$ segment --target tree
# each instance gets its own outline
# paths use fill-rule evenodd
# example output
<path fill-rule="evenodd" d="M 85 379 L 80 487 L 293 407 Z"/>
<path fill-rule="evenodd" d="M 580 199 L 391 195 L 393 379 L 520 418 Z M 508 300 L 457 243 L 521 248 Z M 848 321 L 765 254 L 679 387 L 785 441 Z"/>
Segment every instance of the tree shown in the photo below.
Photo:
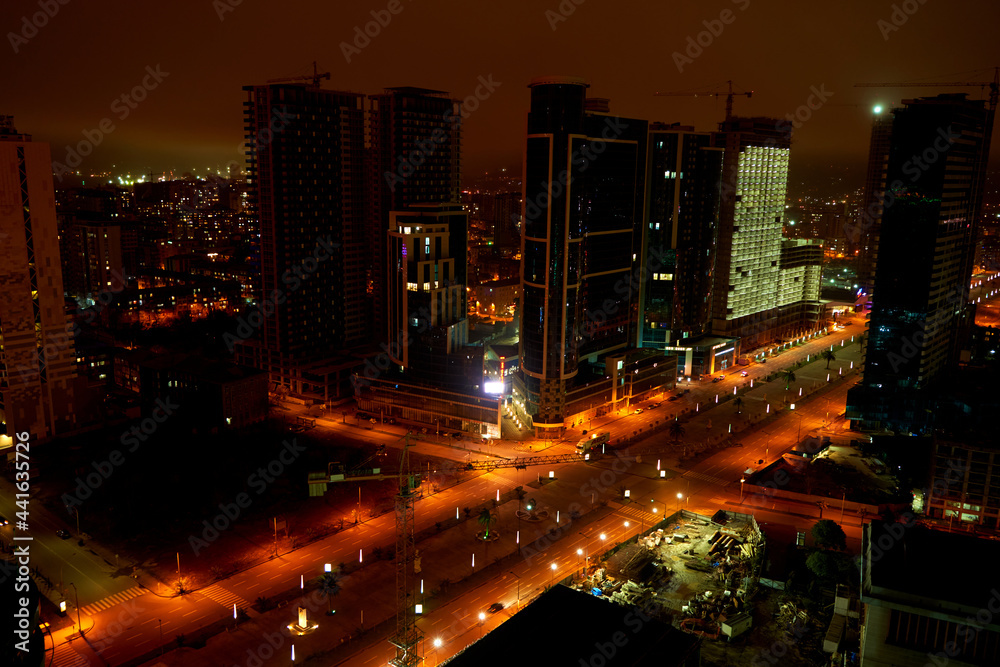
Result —
<path fill-rule="evenodd" d="M 787 391 L 789 389 L 790 383 L 796 380 L 795 372 L 791 369 L 786 369 L 781 372 L 781 376 L 786 382 L 785 390 Z"/>
<path fill-rule="evenodd" d="M 323 595 L 327 598 L 328 604 L 328 613 L 332 613 L 332 597 L 336 596 L 341 591 L 341 584 L 340 580 L 341 576 L 339 569 L 322 574 L 318 579 L 319 589 Z"/>
<path fill-rule="evenodd" d="M 842 550 L 846 549 L 846 535 L 843 530 L 835 521 L 828 519 L 821 519 L 812 527 L 811 532 L 814 542 L 817 546 L 826 549 L 831 549 Z"/>
<path fill-rule="evenodd" d="M 836 354 L 831 350 L 824 350 L 819 356 L 827 361 L 826 369 L 829 369 L 830 363 L 836 360 Z"/>
<path fill-rule="evenodd" d="M 813 574 L 822 579 L 830 579 L 835 578 L 839 570 L 833 556 L 827 552 L 821 551 L 816 551 L 809 556 L 806 561 L 806 566 Z"/>
<path fill-rule="evenodd" d="M 682 424 L 675 419 L 675 420 L 671 422 L 668 428 L 669 435 L 674 439 L 674 444 L 676 445 L 680 443 L 680 439 L 684 436 L 685 430 Z"/>
<path fill-rule="evenodd" d="M 738 396 L 734 399 L 733 404 L 736 406 L 736 410 L 737 414 L 741 414 L 741 408 L 744 402 L 742 398 Z"/>
<path fill-rule="evenodd" d="M 478 523 L 486 528 L 484 538 L 489 538 L 491 525 L 496 522 L 496 518 L 489 510 L 484 508 L 478 518 Z"/>

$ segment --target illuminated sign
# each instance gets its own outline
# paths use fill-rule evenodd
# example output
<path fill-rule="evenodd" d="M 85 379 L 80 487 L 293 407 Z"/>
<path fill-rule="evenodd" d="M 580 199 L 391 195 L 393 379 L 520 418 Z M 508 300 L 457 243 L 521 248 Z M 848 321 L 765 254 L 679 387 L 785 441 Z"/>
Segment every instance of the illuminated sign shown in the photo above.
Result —
<path fill-rule="evenodd" d="M 487 394 L 503 394 L 504 390 L 504 383 L 501 381 L 486 381 L 484 384 L 484 392 Z"/>

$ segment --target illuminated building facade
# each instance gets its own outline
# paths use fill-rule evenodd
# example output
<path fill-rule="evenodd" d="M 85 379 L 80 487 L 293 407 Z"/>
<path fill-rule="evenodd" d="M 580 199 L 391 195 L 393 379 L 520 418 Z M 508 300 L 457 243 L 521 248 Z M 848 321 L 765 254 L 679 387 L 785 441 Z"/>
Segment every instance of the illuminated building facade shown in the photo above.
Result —
<path fill-rule="evenodd" d="M 712 294 L 712 334 L 741 337 L 743 349 L 752 349 L 776 337 L 778 324 L 778 292 L 781 268 L 782 232 L 790 150 L 790 135 L 777 120 L 766 118 L 734 118 L 722 123 L 720 132 L 716 134 L 716 145 L 725 148 L 724 155 L 719 227 L 714 286 Z"/>

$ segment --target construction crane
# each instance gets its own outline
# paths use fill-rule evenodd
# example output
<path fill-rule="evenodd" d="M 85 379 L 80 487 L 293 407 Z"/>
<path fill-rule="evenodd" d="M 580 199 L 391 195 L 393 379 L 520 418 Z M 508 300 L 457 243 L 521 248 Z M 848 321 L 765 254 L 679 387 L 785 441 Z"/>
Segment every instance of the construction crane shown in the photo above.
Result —
<path fill-rule="evenodd" d="M 313 60 L 313 74 L 309 75 L 272 79 L 268 80 L 267 83 L 279 83 L 299 81 L 312 81 L 312 87 L 318 88 L 321 79 L 330 80 L 331 76 L 330 72 L 318 73 L 317 66 L 317 62 Z"/>
<path fill-rule="evenodd" d="M 1000 67 L 995 67 L 993 81 L 963 82 L 891 82 L 869 83 L 857 83 L 854 87 L 973 87 L 990 88 L 989 105 L 990 111 L 995 111 L 998 101 L 998 93 L 1000 93 Z"/>
<path fill-rule="evenodd" d="M 732 116 L 733 100 L 734 95 L 742 95 L 748 98 L 752 97 L 753 91 L 743 92 L 733 92 L 733 83 L 731 80 L 726 82 L 728 85 L 728 91 L 689 92 L 658 92 L 653 95 L 658 96 L 679 96 L 696 97 L 703 96 L 718 97 L 724 95 L 726 96 L 726 103 L 725 120 L 729 120 Z"/>
<path fill-rule="evenodd" d="M 409 473 L 408 456 L 410 431 L 404 435 L 404 445 L 400 458 L 397 491 L 395 503 L 396 541 L 396 581 L 397 603 L 396 631 L 389 641 L 395 647 L 396 656 L 388 663 L 394 667 L 412 667 L 421 664 L 422 658 L 419 654 L 420 633 L 416 626 L 416 612 L 411 595 L 412 584 L 409 577 L 409 569 L 413 567 L 415 556 L 415 523 L 414 512 L 416 476 Z"/>

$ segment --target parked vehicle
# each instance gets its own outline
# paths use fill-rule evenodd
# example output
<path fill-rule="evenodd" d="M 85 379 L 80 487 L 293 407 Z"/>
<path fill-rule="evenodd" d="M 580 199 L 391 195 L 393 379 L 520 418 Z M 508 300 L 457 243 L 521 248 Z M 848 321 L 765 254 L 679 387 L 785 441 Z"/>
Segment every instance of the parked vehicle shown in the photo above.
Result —
<path fill-rule="evenodd" d="M 587 453 L 592 449 L 599 446 L 610 443 L 610 432 L 603 432 L 601 433 L 595 433 L 588 437 L 581 439 L 576 446 L 578 453 L 583 454 Z"/>

